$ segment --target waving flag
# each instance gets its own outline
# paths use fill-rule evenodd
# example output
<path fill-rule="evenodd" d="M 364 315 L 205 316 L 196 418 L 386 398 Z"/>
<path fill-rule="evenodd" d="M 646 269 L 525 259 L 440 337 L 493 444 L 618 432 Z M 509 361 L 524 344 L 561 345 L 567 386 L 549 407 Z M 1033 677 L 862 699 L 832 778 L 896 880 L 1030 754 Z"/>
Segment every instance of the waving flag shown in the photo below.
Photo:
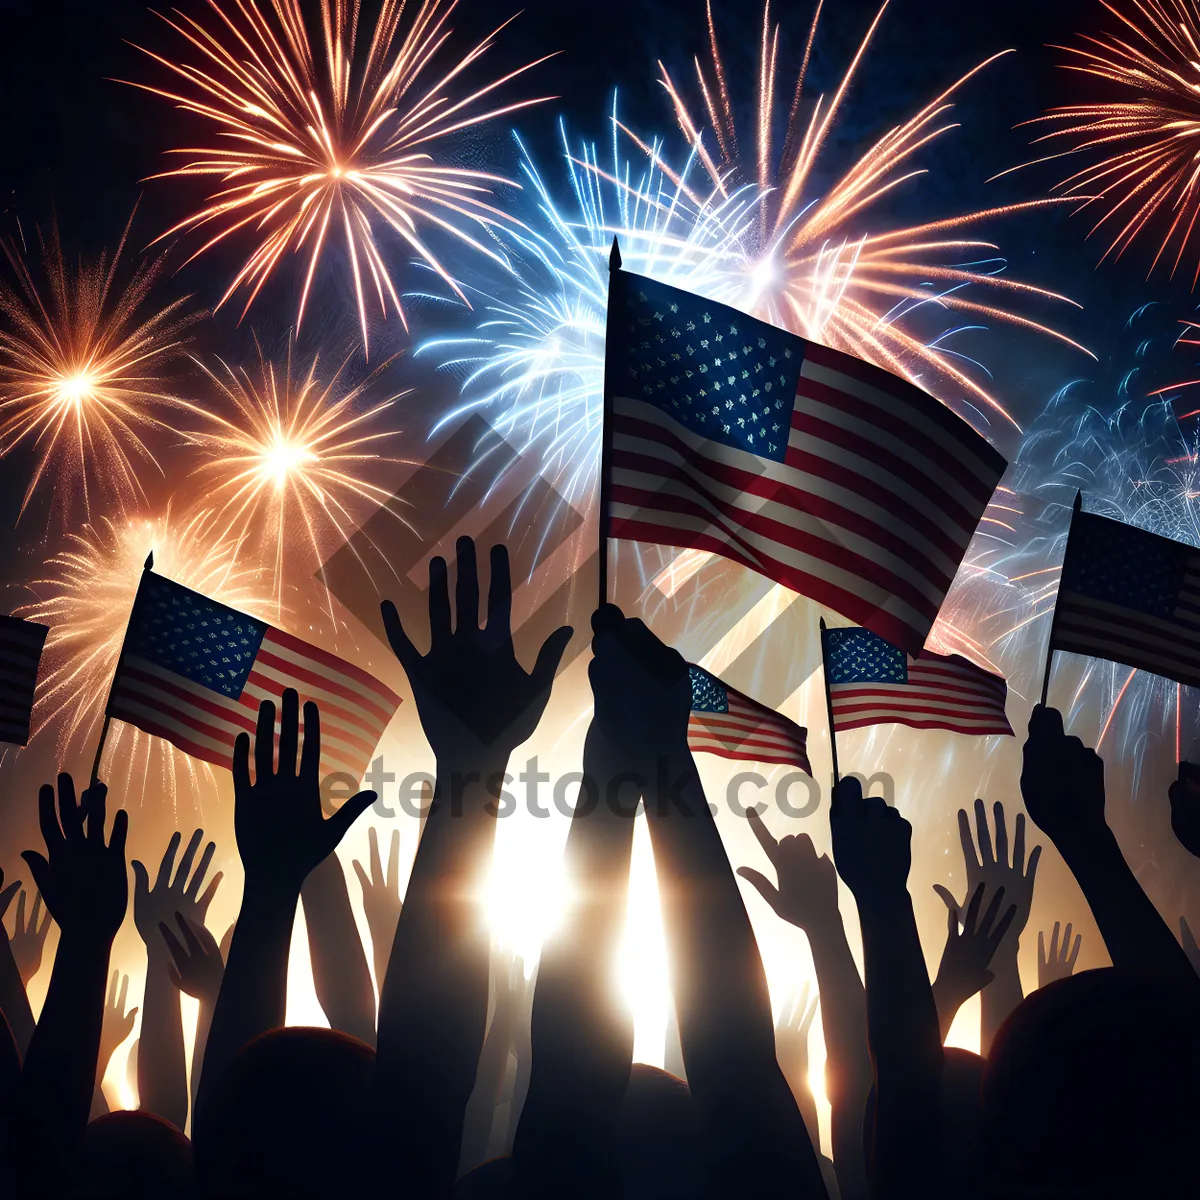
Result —
<path fill-rule="evenodd" d="M 1052 627 L 1051 650 L 1071 651 L 1114 661 L 1192 686 L 1200 686 L 1200 549 L 1077 508 L 1072 520 Z"/>
<path fill-rule="evenodd" d="M 811 769 L 806 751 L 807 731 L 776 712 L 740 693 L 698 666 L 689 665 L 692 699 L 688 727 L 688 746 L 694 752 L 707 752 L 729 759 L 795 766 L 811 775 Z"/>
<path fill-rule="evenodd" d="M 608 536 L 719 553 L 821 603 L 918 655 L 1006 463 L 966 422 L 908 382 L 875 367 L 688 293 L 620 270 L 611 272 L 606 377 L 606 468 L 602 481 L 602 513 Z"/>
<path fill-rule="evenodd" d="M 39 665 L 48 631 L 46 626 L 14 617 L 0 615 L 0 741 L 24 746 L 30 737 L 30 722 Z"/>
<path fill-rule="evenodd" d="M 314 700 L 321 710 L 321 773 L 343 771 L 360 780 L 386 727 L 401 702 L 399 697 L 360 668 L 250 616 L 147 570 L 138 589 L 106 713 L 165 739 L 196 758 L 229 767 L 237 734 L 254 733 L 260 701 L 270 699 L 278 706 L 283 690 L 295 687 L 302 702 Z"/>
<path fill-rule="evenodd" d="M 921 729 L 941 729 L 973 735 L 1013 735 L 1005 710 L 1007 687 L 1004 679 L 983 670 L 959 655 L 946 656 L 924 651 L 915 659 L 866 629 L 851 627 L 822 630 L 822 646 L 834 733 L 889 722 Z"/>

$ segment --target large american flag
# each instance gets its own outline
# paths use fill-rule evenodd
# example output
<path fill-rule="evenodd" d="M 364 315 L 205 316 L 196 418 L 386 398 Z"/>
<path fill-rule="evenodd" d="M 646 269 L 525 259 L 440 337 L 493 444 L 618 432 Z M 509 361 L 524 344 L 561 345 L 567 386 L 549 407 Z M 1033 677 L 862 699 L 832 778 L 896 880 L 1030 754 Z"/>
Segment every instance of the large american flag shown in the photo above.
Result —
<path fill-rule="evenodd" d="M 169 741 L 187 753 L 205 761 L 230 766 L 235 739 L 240 732 L 254 733 L 261 700 L 275 701 L 277 730 L 280 699 L 285 688 L 296 688 L 302 702 L 314 700 L 320 709 L 322 775 L 340 771 L 360 780 L 401 698 L 360 668 L 250 616 L 147 570 L 141 580 L 109 701 L 107 714 Z"/>
<path fill-rule="evenodd" d="M 0 741 L 24 746 L 30 737 L 30 722 L 39 665 L 48 631 L 46 626 L 14 617 L 0 615 Z"/>
<path fill-rule="evenodd" d="M 1097 515 L 1078 511 L 1073 514 L 1052 627 L 1052 648 L 1107 659 L 1190 685 L 1200 687 L 1200 549 Z"/>
<path fill-rule="evenodd" d="M 608 535 L 615 537 L 718 553 L 817 601 L 915 654 L 919 653 L 1006 463 L 965 421 L 908 382 L 853 358 L 675 288 L 618 269 L 611 274 L 606 387 L 610 409 L 608 468 L 601 487 Z"/>
<path fill-rule="evenodd" d="M 729 759 L 795 766 L 811 776 L 811 769 L 806 750 L 807 731 L 775 711 L 743 695 L 700 667 L 689 665 L 692 699 L 688 727 L 688 746 L 694 752 L 707 752 Z"/>
<path fill-rule="evenodd" d="M 925 650 L 915 659 L 865 628 L 849 627 L 822 630 L 823 655 L 834 733 L 879 724 L 894 723 L 920 729 L 941 729 L 973 735 L 1013 735 L 1005 710 L 1007 687 L 1005 680 L 986 671 L 958 655 L 940 655 Z"/>

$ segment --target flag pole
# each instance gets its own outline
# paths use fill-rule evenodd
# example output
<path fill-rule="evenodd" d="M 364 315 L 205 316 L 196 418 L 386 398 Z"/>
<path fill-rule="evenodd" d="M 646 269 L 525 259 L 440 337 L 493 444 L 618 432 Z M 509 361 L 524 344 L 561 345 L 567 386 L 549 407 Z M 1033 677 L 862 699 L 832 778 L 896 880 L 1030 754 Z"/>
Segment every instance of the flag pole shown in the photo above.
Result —
<path fill-rule="evenodd" d="M 1058 607 L 1057 597 L 1048 641 L 1044 667 L 1040 703 L 1043 708 L 1047 705 L 1048 689 L 1052 672 L 1054 656 L 1054 637 L 1057 624 Z M 1073 505 L 1072 520 L 1073 525 L 1075 515 L 1082 511 L 1082 492 L 1078 491 Z M 1066 553 L 1064 553 L 1063 571 L 1066 565 Z M 1070 543 L 1070 530 L 1068 536 L 1068 550 Z M 1062 575 L 1060 571 L 1060 589 Z"/>
<path fill-rule="evenodd" d="M 117 662 L 106 699 L 103 721 L 91 771 L 90 786 L 95 786 L 99 778 L 99 769 L 111 722 L 110 712 L 112 696 L 120 676 L 130 629 L 134 622 L 134 618 L 141 593 L 141 586 L 140 582 L 130 613 Z M 154 560 L 152 550 L 144 562 L 142 578 L 153 569 Z"/>
<path fill-rule="evenodd" d="M 826 654 L 826 636 L 827 627 L 823 616 L 819 622 L 824 686 L 831 747 L 833 775 L 835 787 L 840 781 L 840 777 L 836 744 L 836 735 L 831 695 L 829 685 L 829 675 Z"/>
<path fill-rule="evenodd" d="M 622 263 L 617 236 L 613 237 L 609 259 L 609 283 L 606 313 L 605 365 L 602 398 L 598 566 L 598 602 L 600 606 L 608 602 L 608 560 L 610 481 L 611 403 L 610 388 L 613 372 L 611 368 L 614 340 L 611 335 L 615 292 Z"/>

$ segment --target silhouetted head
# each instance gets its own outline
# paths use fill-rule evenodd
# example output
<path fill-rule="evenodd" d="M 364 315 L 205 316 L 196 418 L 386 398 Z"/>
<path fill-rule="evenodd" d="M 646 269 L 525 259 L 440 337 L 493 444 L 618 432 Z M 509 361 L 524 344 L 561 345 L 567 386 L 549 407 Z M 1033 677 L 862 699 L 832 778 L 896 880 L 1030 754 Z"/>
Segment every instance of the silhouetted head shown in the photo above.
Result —
<path fill-rule="evenodd" d="M 707 1168 L 706 1142 L 701 1134 L 698 1116 L 687 1084 L 664 1071 L 645 1064 L 634 1064 L 618 1119 L 618 1142 L 621 1166 L 622 1196 L 630 1200 L 657 1200 L 669 1196 L 703 1197 L 710 1194 L 712 1174 Z"/>
<path fill-rule="evenodd" d="M 1200 1023 L 1196 1022 L 1197 996 L 1188 983 L 1167 983 L 1112 969 L 1083 972 L 1034 992 L 1014 1011 L 995 1039 L 984 1076 L 981 1157 L 988 1177 L 979 1194 L 994 1197 L 1180 1197 L 1200 1194 L 1200 1158 L 1194 1153 L 1194 1131 L 1200 1123 Z"/>
<path fill-rule="evenodd" d="M 329 1196 L 355 1193 L 357 1181 L 353 1173 L 370 1159 L 363 1145 L 368 1100 L 374 1065 L 374 1050 L 348 1035 L 325 1029 L 291 1027 L 269 1031 L 242 1048 L 205 1104 L 196 1133 L 197 1175 L 205 1194 L 227 1196 Z"/>
<path fill-rule="evenodd" d="M 88 1125 L 77 1167 L 73 1195 L 84 1197 L 143 1197 L 154 1200 L 173 1200 L 191 1195 L 193 1179 L 192 1144 L 173 1124 L 147 1111 L 117 1111 L 104 1115 Z"/>

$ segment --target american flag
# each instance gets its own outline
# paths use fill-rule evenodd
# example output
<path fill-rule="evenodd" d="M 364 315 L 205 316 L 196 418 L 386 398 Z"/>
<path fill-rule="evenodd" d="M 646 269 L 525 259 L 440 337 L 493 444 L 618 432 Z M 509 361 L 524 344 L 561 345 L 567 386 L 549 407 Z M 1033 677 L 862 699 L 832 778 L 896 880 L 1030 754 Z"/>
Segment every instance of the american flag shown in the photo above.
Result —
<path fill-rule="evenodd" d="M 893 723 L 920 729 L 941 729 L 972 735 L 1013 735 L 1005 713 L 1007 689 L 1005 679 L 987 672 L 958 655 L 941 655 L 925 651 L 911 661 L 902 648 L 894 646 L 865 628 L 850 627 L 822 630 L 822 644 L 834 733 L 878 724 Z"/>
<path fill-rule="evenodd" d="M 612 272 L 606 380 L 610 415 L 608 457 L 602 497 L 608 536 L 719 553 L 835 610 L 915 654 L 919 653 L 1006 463 L 965 421 L 909 383 L 873 366 L 675 288 L 620 270 Z"/>
<path fill-rule="evenodd" d="M 48 630 L 46 626 L 14 617 L 2 616 L 0 620 L 0 741 L 24 746 L 30 737 L 30 720 L 39 665 Z"/>
<path fill-rule="evenodd" d="M 806 750 L 806 731 L 775 711 L 745 696 L 698 666 L 689 665 L 692 698 L 688 727 L 688 744 L 691 751 L 711 753 L 729 759 L 795 766 L 811 776 L 811 769 Z"/>
<path fill-rule="evenodd" d="M 275 701 L 277 730 L 280 699 L 285 688 L 296 688 L 302 702 L 314 700 L 321 710 L 321 774 L 340 771 L 360 780 L 401 698 L 358 667 L 250 616 L 147 570 L 139 587 L 109 701 L 107 714 L 165 739 L 196 758 L 228 767 L 238 733 L 254 733 L 260 701 Z"/>
<path fill-rule="evenodd" d="M 1051 649 L 1069 651 L 1111 660 L 1192 686 L 1200 686 L 1200 549 L 1094 514 L 1076 511 L 1070 529 L 1052 628 Z"/>

